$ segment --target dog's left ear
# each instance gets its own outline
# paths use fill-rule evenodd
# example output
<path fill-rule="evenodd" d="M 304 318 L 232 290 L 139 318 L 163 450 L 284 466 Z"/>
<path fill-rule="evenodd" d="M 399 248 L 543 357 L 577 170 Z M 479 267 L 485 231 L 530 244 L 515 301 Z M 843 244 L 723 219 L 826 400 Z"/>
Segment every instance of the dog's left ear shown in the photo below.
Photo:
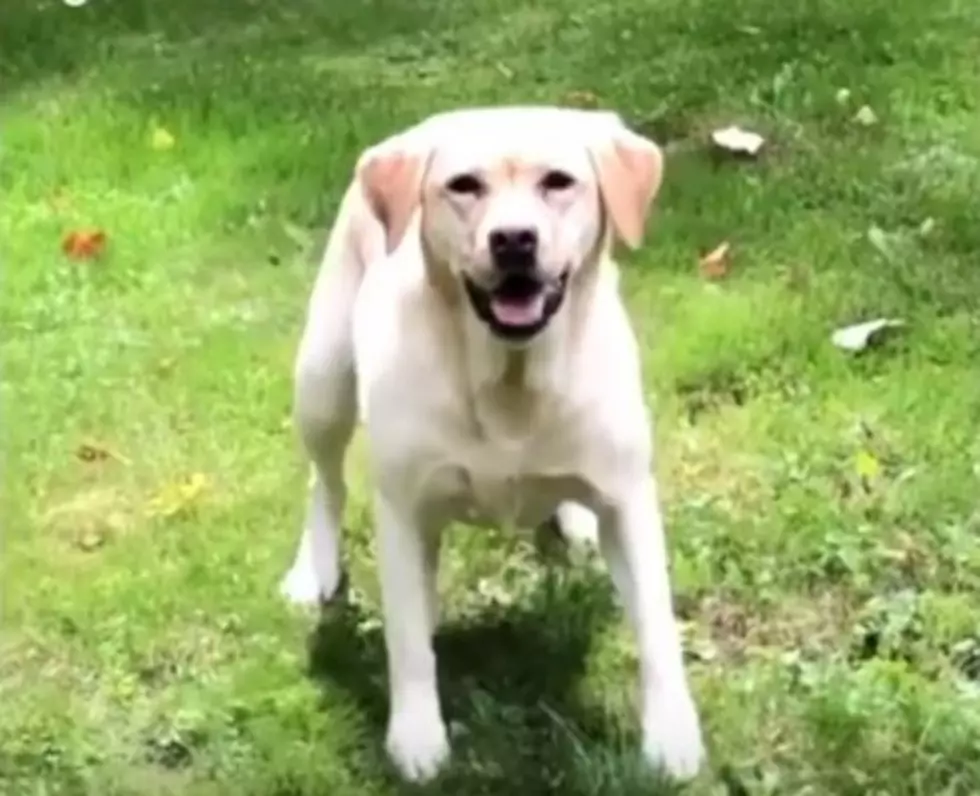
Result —
<path fill-rule="evenodd" d="M 389 254 L 399 246 L 420 203 L 422 182 L 430 151 L 407 135 L 402 134 L 391 138 L 369 149 L 361 156 L 356 168 L 356 176 L 375 215 L 385 228 L 386 236 L 386 247 Z"/>
<path fill-rule="evenodd" d="M 590 149 L 598 176 L 601 195 L 608 215 L 618 236 L 631 248 L 637 248 L 641 242 L 650 205 L 662 184 L 663 156 L 659 147 L 652 141 L 631 131 L 619 119 L 598 133 Z"/>

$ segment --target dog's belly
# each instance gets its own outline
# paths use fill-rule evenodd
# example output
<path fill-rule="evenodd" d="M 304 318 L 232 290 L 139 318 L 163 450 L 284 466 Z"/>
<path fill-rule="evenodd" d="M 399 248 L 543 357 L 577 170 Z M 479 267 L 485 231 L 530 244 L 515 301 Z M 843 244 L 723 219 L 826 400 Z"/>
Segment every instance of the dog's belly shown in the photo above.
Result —
<path fill-rule="evenodd" d="M 444 466 L 435 472 L 429 485 L 427 503 L 444 521 L 457 521 L 477 525 L 512 526 L 523 528 L 533 528 L 545 521 L 553 514 L 561 502 L 568 501 L 586 502 L 590 491 L 582 479 L 574 476 L 533 475 L 521 474 L 510 477 L 476 472 L 457 466 Z"/>

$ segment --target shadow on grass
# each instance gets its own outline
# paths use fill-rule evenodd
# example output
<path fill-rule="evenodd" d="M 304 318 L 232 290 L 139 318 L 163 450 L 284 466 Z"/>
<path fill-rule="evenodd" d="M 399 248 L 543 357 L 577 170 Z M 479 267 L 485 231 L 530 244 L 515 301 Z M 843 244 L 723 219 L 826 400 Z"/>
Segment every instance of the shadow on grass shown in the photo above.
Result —
<path fill-rule="evenodd" d="M 520 606 L 487 608 L 475 617 L 444 622 L 435 642 L 444 712 L 452 736 L 453 764 L 434 784 L 423 789 L 426 793 L 525 793 L 602 794 L 665 793 L 643 768 L 638 756 L 639 738 L 632 726 L 625 730 L 610 716 L 578 699 L 577 688 L 585 673 L 587 654 L 596 631 L 618 616 L 605 578 L 575 574 L 568 578 L 550 573 L 538 591 Z M 339 605 L 326 609 L 310 640 L 310 673 L 313 678 L 351 694 L 376 733 L 376 746 L 367 757 L 366 770 L 355 772 L 366 781 L 381 778 L 390 784 L 396 781 L 383 751 L 388 702 L 384 642 L 381 628 L 363 630 L 365 617 L 358 607 Z"/>

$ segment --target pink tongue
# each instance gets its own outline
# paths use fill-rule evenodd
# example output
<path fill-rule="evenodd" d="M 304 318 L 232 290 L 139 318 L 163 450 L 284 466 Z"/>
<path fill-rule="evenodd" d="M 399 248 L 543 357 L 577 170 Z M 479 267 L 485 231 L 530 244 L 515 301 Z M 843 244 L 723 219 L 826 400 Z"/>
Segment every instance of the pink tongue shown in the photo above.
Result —
<path fill-rule="evenodd" d="M 533 296 L 522 299 L 516 299 L 492 298 L 490 306 L 491 310 L 497 321 L 503 324 L 513 326 L 525 326 L 533 324 L 539 321 L 543 313 L 544 307 L 544 296 L 542 292 Z"/>

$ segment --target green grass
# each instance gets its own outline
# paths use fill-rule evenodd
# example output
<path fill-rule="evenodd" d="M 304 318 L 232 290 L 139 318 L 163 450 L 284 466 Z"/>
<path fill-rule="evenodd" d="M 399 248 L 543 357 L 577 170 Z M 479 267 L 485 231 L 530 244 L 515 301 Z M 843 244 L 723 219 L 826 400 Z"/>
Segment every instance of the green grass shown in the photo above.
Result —
<path fill-rule="evenodd" d="M 495 102 L 560 102 L 572 92 L 588 92 L 667 145 L 667 177 L 646 247 L 623 260 L 629 304 L 645 349 L 677 595 L 712 764 L 687 794 L 952 796 L 980 793 L 980 168 L 980 14 L 962 0 L 544 0 L 534 7 L 514 0 L 280 0 L 93 0 L 79 10 L 54 1 L 4 0 L 0 16 L 0 205 L 3 447 L 3 632 L 0 656 L 0 792 L 12 794 L 360 795 L 402 793 L 382 754 L 386 693 L 366 486 L 355 455 L 348 552 L 357 599 L 317 620 L 290 610 L 275 593 L 298 539 L 307 473 L 288 423 L 291 363 L 319 250 L 359 149 L 440 108 Z M 443 575 L 447 620 L 438 642 L 455 765 L 427 793 L 645 795 L 654 792 L 637 761 L 632 644 L 599 566 L 545 567 L 527 542 L 462 532 L 451 539 Z M 907 319 L 903 332 L 862 357 L 847 356 L 828 342 L 835 326 L 884 314 Z M 735 121 L 766 134 L 771 146 L 756 164 L 713 158 L 704 141 L 713 127 Z M 102 226 L 110 239 L 103 260 L 73 263 L 59 249 L 68 229 Z M 736 254 L 729 278 L 710 285 L 699 276 L 696 256 L 726 238 Z M 176 136 L 169 152 L 148 145 L 153 124 Z M 876 457 L 880 472 L 864 478 L 855 463 L 863 450 Z M 197 474 L 205 487 L 183 497 L 176 487 Z M 865 103 L 878 117 L 869 127 L 852 120 Z M 86 443 L 113 455 L 79 458 Z M 885 232 L 885 248 L 868 241 L 870 228 Z"/>

